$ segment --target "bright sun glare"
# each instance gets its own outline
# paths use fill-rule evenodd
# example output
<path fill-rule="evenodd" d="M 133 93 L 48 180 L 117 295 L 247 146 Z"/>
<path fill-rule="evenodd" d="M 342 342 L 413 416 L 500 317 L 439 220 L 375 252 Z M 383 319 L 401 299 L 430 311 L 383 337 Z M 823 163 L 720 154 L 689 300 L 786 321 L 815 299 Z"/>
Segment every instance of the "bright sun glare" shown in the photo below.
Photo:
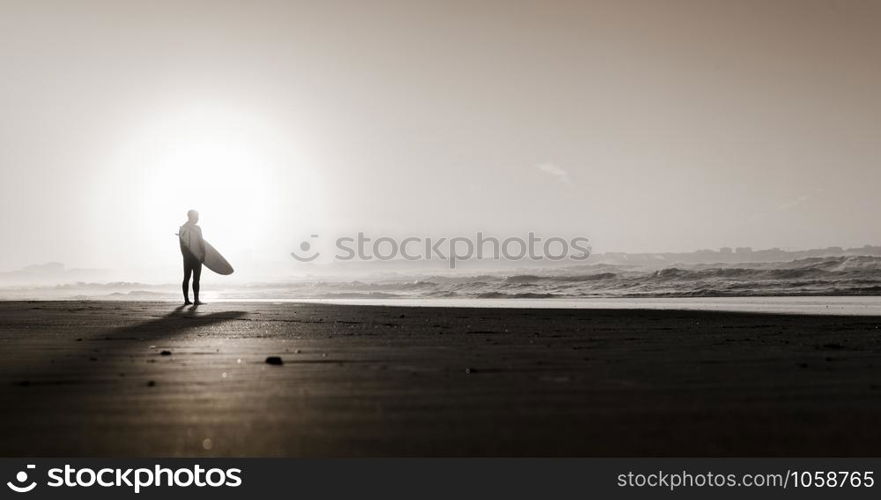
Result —
<path fill-rule="evenodd" d="M 146 190 L 154 195 L 146 201 L 153 207 L 159 207 L 164 212 L 166 208 L 174 207 L 174 214 L 168 214 L 182 219 L 181 207 L 195 208 L 204 214 L 204 222 L 218 234 L 215 238 L 234 233 L 242 244 L 252 241 L 262 228 L 260 222 L 268 217 L 267 203 L 266 166 L 265 152 L 255 145 L 230 134 L 218 134 L 214 131 L 190 130 L 183 134 L 171 134 L 175 141 L 157 160 Z"/>
<path fill-rule="evenodd" d="M 293 207 L 285 200 L 296 199 L 298 204 L 315 204 L 314 175 L 305 168 L 290 140 L 256 116 L 218 107 L 204 107 L 159 116 L 149 122 L 124 149 L 114 168 L 114 173 L 125 175 L 129 191 L 127 199 L 118 201 L 133 209 L 138 228 L 146 234 L 135 236 L 154 252 L 168 253 L 176 251 L 173 235 L 185 219 L 187 210 L 194 208 L 200 212 L 205 237 L 229 258 L 247 256 L 270 243 L 274 228 Z"/>

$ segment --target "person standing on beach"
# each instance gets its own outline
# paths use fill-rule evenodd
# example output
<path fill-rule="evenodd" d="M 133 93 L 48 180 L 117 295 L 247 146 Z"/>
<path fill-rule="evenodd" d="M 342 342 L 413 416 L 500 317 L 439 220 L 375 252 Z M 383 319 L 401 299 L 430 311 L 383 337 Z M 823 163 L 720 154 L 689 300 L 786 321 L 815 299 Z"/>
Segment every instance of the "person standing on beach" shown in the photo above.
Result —
<path fill-rule="evenodd" d="M 203 303 L 199 301 L 200 281 L 202 266 L 205 256 L 205 245 L 201 229 L 197 224 L 199 219 L 199 213 L 194 209 L 187 212 L 188 221 L 179 228 L 180 248 L 183 258 L 184 275 L 182 285 L 182 289 L 186 305 L 193 304 L 189 299 L 189 283 L 191 275 L 193 279 L 193 288 L 195 306 Z"/>

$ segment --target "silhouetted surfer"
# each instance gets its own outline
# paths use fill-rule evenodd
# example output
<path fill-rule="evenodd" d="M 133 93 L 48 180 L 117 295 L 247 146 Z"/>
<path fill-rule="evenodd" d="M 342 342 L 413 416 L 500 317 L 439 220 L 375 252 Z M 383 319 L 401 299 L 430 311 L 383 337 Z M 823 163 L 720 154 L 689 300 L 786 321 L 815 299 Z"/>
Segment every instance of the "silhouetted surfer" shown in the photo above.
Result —
<path fill-rule="evenodd" d="M 182 284 L 182 289 L 185 300 L 185 304 L 191 304 L 188 291 L 190 278 L 191 274 L 193 278 L 193 286 L 194 300 L 196 305 L 202 304 L 199 299 L 200 281 L 202 266 L 205 256 L 205 245 L 202 235 L 201 229 L 197 224 L 199 217 L 199 213 L 195 210 L 189 210 L 187 213 L 188 221 L 179 228 L 180 249 L 183 256 L 184 276 Z"/>

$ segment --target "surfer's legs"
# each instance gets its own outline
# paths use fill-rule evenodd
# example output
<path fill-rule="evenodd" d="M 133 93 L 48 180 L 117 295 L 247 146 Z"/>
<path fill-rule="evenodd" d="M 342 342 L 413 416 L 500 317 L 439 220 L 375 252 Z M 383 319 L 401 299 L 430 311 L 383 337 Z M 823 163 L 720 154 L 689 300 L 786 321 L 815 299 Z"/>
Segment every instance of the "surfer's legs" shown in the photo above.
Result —
<path fill-rule="evenodd" d="M 184 259 L 184 276 L 182 284 L 182 289 L 185 300 L 185 304 L 190 304 L 189 295 L 189 283 L 191 274 L 193 274 L 193 267 L 188 259 Z M 197 277 L 194 286 L 196 297 L 197 301 L 198 299 L 198 281 Z"/>
<path fill-rule="evenodd" d="M 202 265 L 200 262 L 196 262 L 192 267 L 193 280 L 193 284 L 194 300 L 196 304 L 200 303 L 199 297 L 200 285 L 200 280 Z"/>

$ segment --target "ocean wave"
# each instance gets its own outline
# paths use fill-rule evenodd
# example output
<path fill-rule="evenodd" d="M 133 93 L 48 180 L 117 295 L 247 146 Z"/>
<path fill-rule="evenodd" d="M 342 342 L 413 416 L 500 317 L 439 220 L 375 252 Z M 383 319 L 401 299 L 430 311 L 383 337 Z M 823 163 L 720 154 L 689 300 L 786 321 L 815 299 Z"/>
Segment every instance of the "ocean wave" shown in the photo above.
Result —
<path fill-rule="evenodd" d="M 381 279 L 299 281 L 290 283 L 252 284 L 215 291 L 223 298 L 316 298 L 339 299 L 345 298 L 382 299 L 407 298 L 532 298 L 668 297 L 806 296 L 829 295 L 881 295 L 881 257 L 867 256 L 845 256 L 839 257 L 809 258 L 785 262 L 725 264 L 675 265 L 661 269 L 640 269 L 632 266 L 582 265 L 570 268 L 557 268 L 546 272 L 532 271 L 506 274 L 448 275 L 415 276 Z M 39 294 L 53 293 L 52 297 L 91 296 L 132 297 L 158 297 L 179 293 L 176 285 L 148 285 L 141 283 L 116 282 L 112 283 L 81 283 L 38 289 Z M 4 292 L 9 297 L 28 297 L 38 292 L 17 289 Z"/>
<path fill-rule="evenodd" d="M 482 298 L 526 297 L 535 298 L 566 297 L 693 297 L 787 295 L 877 295 L 881 289 L 881 258 L 870 256 L 847 256 L 843 257 L 809 258 L 785 262 L 727 265 L 676 266 L 658 270 L 642 271 L 622 268 L 616 271 L 607 269 L 600 273 L 517 274 L 490 280 L 484 278 L 479 284 L 460 281 L 456 284 L 457 291 L 468 290 L 467 296 Z"/>

